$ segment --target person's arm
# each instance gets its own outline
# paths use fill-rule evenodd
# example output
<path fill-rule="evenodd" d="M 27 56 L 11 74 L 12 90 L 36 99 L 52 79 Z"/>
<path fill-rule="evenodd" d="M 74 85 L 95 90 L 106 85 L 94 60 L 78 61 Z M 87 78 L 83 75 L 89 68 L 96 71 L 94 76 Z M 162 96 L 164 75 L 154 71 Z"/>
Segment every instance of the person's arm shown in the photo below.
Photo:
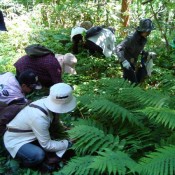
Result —
<path fill-rule="evenodd" d="M 119 61 L 122 62 L 126 60 L 125 55 L 124 57 L 127 48 L 130 46 L 131 42 L 131 38 L 129 37 L 128 37 L 124 39 L 121 43 L 116 46 L 115 52 L 118 57 Z"/>
<path fill-rule="evenodd" d="M 66 131 L 66 127 L 62 124 L 59 118 L 59 116 L 57 113 L 56 116 L 54 116 L 53 120 L 49 129 L 50 134 L 52 139 L 63 139 L 68 138 L 68 135 Z"/>
<path fill-rule="evenodd" d="M 50 152 L 54 152 L 63 151 L 67 149 L 68 147 L 68 140 L 63 140 L 59 141 L 51 140 L 50 134 L 49 131 L 50 122 L 48 118 L 45 118 L 48 116 L 43 116 L 39 117 L 37 116 L 34 121 L 31 122 L 31 128 L 33 131 L 38 141 L 43 149 Z"/>

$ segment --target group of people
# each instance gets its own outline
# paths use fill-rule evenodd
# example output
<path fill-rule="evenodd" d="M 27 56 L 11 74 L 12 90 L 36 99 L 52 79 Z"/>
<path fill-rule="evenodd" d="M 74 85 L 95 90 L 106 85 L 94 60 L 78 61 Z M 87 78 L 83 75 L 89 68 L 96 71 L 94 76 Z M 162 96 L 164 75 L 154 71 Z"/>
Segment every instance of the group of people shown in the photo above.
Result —
<path fill-rule="evenodd" d="M 5 147 L 13 158 L 17 158 L 21 160 L 24 167 L 43 167 L 52 169 L 51 163 L 52 164 L 61 160 L 72 145 L 72 141 L 68 138 L 60 139 L 51 135 L 50 128 L 58 126 L 59 121 L 58 114 L 66 113 L 72 111 L 76 106 L 76 99 L 73 94 L 73 88 L 62 81 L 62 74 L 65 73 L 76 74 L 75 66 L 77 62 L 77 58 L 73 54 L 79 53 L 79 45 L 82 44 L 84 49 L 88 49 L 91 54 L 97 52 L 104 55 L 106 57 L 111 57 L 112 54 L 117 55 L 123 71 L 123 78 L 133 83 L 137 84 L 143 81 L 146 76 L 151 74 L 150 69 L 155 54 L 143 50 L 147 42 L 147 38 L 154 29 L 153 22 L 149 19 L 142 19 L 135 32 L 127 37 L 120 43 L 116 46 L 115 31 L 113 28 L 106 28 L 102 26 L 93 26 L 91 22 L 87 21 L 83 22 L 80 26 L 74 27 L 71 32 L 71 39 L 73 43 L 72 53 L 62 54 L 55 54 L 50 50 L 40 45 L 31 45 L 25 48 L 26 55 L 17 60 L 14 64 L 16 71 L 16 76 L 12 73 L 8 72 L 0 74 L 0 105 L 2 104 L 8 106 L 15 104 L 25 104 L 29 102 L 25 95 L 28 94 L 35 90 L 41 89 L 42 86 L 49 87 L 50 91 L 48 96 L 33 102 L 31 102 L 26 106 L 16 115 L 14 119 L 9 122 L 3 137 Z M 4 31 L 8 30 L 6 29 L 2 13 L 0 10 L 0 30 Z M 142 57 L 141 64 L 137 66 L 139 54 Z M 0 108 L 0 112 L 2 115 L 4 109 Z M 51 164 L 47 163 L 50 159 Z"/>
<path fill-rule="evenodd" d="M 42 171 L 52 171 L 58 168 L 59 162 L 65 159 L 68 160 L 72 154 L 69 149 L 72 145 L 72 142 L 65 133 L 63 138 L 58 131 L 66 132 L 66 128 L 59 119 L 59 114 L 71 112 L 76 106 L 76 99 L 73 93 L 73 88 L 62 81 L 62 74 L 65 73 L 76 74 L 75 66 L 77 62 L 76 58 L 72 53 L 60 54 L 55 54 L 50 50 L 45 47 L 38 44 L 34 44 L 25 48 L 26 55 L 17 60 L 14 65 L 16 69 L 16 75 L 10 72 L 0 73 L 0 132 L 3 132 L 3 144 L 12 157 L 20 160 L 21 166 L 25 167 L 36 168 Z M 50 88 L 49 95 L 33 102 L 27 99 L 26 95 L 34 91 L 42 88 L 43 86 Z M 7 32 L 2 12 L 0 12 L 0 30 Z M 2 130 L 5 121 L 9 121 L 6 125 L 4 130 Z M 17 108 L 20 109 L 16 114 Z"/>
<path fill-rule="evenodd" d="M 70 112 L 76 107 L 76 99 L 73 95 L 73 90 L 72 86 L 62 82 L 54 83 L 50 78 L 50 84 L 52 84 L 50 88 L 50 92 L 48 96 L 34 102 L 30 102 L 25 96 L 35 90 L 41 89 L 43 85 L 39 81 L 39 76 L 31 70 L 27 69 L 15 76 L 13 73 L 9 72 L 4 73 L 0 75 L 0 126 L 3 122 L 4 117 L 12 117 L 7 115 L 13 115 L 14 111 L 13 105 L 19 105 L 23 104 L 27 104 L 24 108 L 19 111 L 6 126 L 6 129 L 3 136 L 3 140 L 5 147 L 12 157 L 19 159 L 22 164 L 22 166 L 27 167 L 35 168 L 36 167 L 42 171 L 52 171 L 57 168 L 59 162 L 63 159 L 65 154 L 67 150 L 71 147 L 72 143 L 68 137 L 62 139 L 57 132 L 59 132 L 61 128 L 64 129 L 59 118 L 58 114 Z M 55 81 L 59 81 L 58 77 Z M 62 60 L 62 55 L 60 56 Z M 51 129 L 53 131 L 51 134 Z"/>
<path fill-rule="evenodd" d="M 123 72 L 123 78 L 131 82 L 136 84 L 140 83 L 144 80 L 147 75 L 150 76 L 151 74 L 153 64 L 153 60 L 156 54 L 152 52 L 147 52 L 143 50 L 147 42 L 147 37 L 150 35 L 151 31 L 155 29 L 153 24 L 150 19 L 142 19 L 139 25 L 134 33 L 126 37 L 122 42 L 117 45 L 115 44 L 116 40 L 115 35 L 115 31 L 112 27 L 106 28 L 99 26 L 94 26 L 88 21 L 81 23 L 80 26 L 74 27 L 71 32 L 71 39 L 73 42 L 73 53 L 77 54 L 79 45 L 80 42 L 84 49 L 88 49 L 91 54 L 93 54 L 96 52 L 102 54 L 106 57 L 110 57 L 113 55 L 117 56 L 122 68 Z M 141 63 L 138 67 L 138 58 L 140 54 L 142 58 Z"/>

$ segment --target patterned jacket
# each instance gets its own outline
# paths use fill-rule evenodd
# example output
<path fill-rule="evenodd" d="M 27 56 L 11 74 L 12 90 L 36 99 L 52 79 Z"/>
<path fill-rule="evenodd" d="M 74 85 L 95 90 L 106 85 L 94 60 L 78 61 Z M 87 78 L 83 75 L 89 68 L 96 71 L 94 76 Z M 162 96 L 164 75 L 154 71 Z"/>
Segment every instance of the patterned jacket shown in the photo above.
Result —
<path fill-rule="evenodd" d="M 44 56 L 35 58 L 31 58 L 27 55 L 24 56 L 19 59 L 14 65 L 16 67 L 16 71 L 19 73 L 20 73 L 28 69 L 33 70 L 33 71 L 38 77 L 38 78 L 42 85 L 49 87 L 56 83 L 62 82 L 62 77 L 61 79 L 62 71 L 61 66 L 53 54 L 49 54 Z"/>

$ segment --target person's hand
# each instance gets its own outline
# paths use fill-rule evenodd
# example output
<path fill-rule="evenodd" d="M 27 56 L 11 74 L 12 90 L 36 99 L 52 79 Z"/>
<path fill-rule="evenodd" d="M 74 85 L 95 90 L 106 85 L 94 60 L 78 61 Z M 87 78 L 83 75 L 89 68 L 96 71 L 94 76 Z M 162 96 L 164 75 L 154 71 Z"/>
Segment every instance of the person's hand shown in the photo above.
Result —
<path fill-rule="evenodd" d="M 131 67 L 130 63 L 126 60 L 122 62 L 123 67 L 127 69 L 130 69 Z"/>

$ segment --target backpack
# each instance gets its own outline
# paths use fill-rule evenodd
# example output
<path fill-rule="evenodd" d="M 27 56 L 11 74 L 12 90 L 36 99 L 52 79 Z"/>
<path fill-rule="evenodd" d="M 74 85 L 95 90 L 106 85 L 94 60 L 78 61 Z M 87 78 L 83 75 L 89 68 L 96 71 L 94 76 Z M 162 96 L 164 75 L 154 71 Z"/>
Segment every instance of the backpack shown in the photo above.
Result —
<path fill-rule="evenodd" d="M 22 109 L 28 105 L 31 107 L 33 107 L 38 109 L 42 111 L 43 113 L 47 115 L 47 111 L 46 111 L 41 107 L 37 105 L 33 104 L 29 104 L 32 102 L 30 101 L 26 103 L 17 103 L 9 105 L 3 104 L 5 103 L 0 103 L 0 137 L 3 136 L 6 130 L 6 126 L 11 120 L 15 118 L 15 117 Z M 12 129 L 11 133 L 12 132 L 31 132 L 31 130 L 26 130 Z"/>
<path fill-rule="evenodd" d="M 50 54 L 55 54 L 53 52 L 44 46 L 43 46 L 39 44 L 32 44 L 34 45 L 30 45 L 25 48 L 25 51 L 28 56 L 32 58 L 35 58 L 43 56 Z"/>
<path fill-rule="evenodd" d="M 26 102 L 28 103 L 16 103 L 9 105 L 5 105 L 7 104 L 0 103 L 0 137 L 4 135 L 2 134 L 4 134 L 6 130 L 6 126 L 20 111 L 31 102 Z"/>
<path fill-rule="evenodd" d="M 96 35 L 102 31 L 103 27 L 97 26 L 93 26 L 95 27 L 91 27 L 88 31 L 87 29 L 86 35 L 86 39 L 88 39 L 88 38 Z"/>

